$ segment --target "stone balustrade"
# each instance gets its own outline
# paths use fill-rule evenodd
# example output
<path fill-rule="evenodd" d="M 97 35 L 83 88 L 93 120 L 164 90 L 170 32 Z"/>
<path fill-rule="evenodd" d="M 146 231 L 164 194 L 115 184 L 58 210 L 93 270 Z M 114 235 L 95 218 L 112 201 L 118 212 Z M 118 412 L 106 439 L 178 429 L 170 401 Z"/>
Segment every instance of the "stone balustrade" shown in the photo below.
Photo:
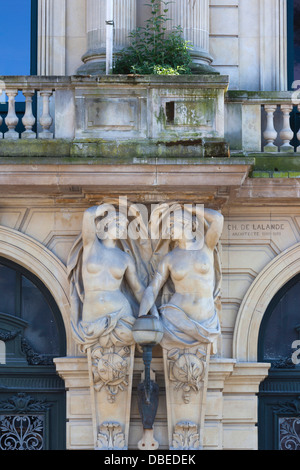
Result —
<path fill-rule="evenodd" d="M 50 103 L 53 99 L 55 90 L 59 90 L 60 82 L 63 86 L 64 80 L 54 80 L 35 77 L 0 77 L 0 104 L 2 113 L 6 114 L 4 117 L 0 115 L 0 126 L 5 127 L 4 133 L 0 133 L 0 138 L 7 140 L 30 139 L 54 139 L 54 134 L 52 128 L 54 124 L 54 116 L 51 115 L 50 107 Z M 15 108 L 21 103 L 17 97 L 20 93 L 23 97 L 24 108 L 22 117 L 19 116 L 20 112 Z M 23 130 L 20 132 L 16 130 L 21 120 Z M 5 103 L 7 109 L 3 111 Z"/>
<path fill-rule="evenodd" d="M 172 142 L 184 139 L 198 145 L 202 144 L 199 139 L 224 141 L 224 97 L 228 84 L 228 77 L 219 75 L 205 76 L 135 76 L 101 75 L 103 76 L 25 77 L 0 77 L 0 89 L 8 104 L 6 114 L 2 116 L 0 124 L 3 140 L 32 139 L 65 139 L 87 141 L 95 139 L 118 142 Z M 18 117 L 16 110 L 16 98 L 19 91 L 23 94 L 25 101 L 23 115 Z M 24 128 L 19 133 L 21 120 Z"/>
<path fill-rule="evenodd" d="M 293 104 L 289 103 L 277 105 L 269 104 L 264 104 L 263 107 L 267 117 L 267 123 L 262 135 L 266 142 L 263 148 L 264 152 L 277 152 L 278 150 L 284 152 L 294 152 L 294 147 L 290 143 L 294 137 L 294 133 L 291 128 L 290 119 L 290 115 L 293 111 Z M 282 115 L 282 126 L 280 131 L 275 130 L 275 114 L 278 110 Z M 275 145 L 275 142 L 278 137 L 281 139 L 282 143 L 281 145 Z M 300 133 L 297 133 L 297 138 L 300 137 Z M 299 146 L 300 142 L 296 145 Z"/>
<path fill-rule="evenodd" d="M 297 113 L 300 113 L 300 105 L 294 100 L 292 92 L 261 92 L 227 91 L 228 77 L 219 75 L 194 75 L 192 76 L 92 76 L 48 77 L 0 77 L 0 90 L 6 102 L 6 111 L 0 115 L 0 140 L 66 139 L 84 142 L 96 139 L 111 142 L 150 143 L 172 143 L 188 141 L 192 144 L 198 141 L 196 152 L 197 156 L 201 156 L 198 145 L 201 139 L 228 143 L 232 154 L 240 152 L 247 153 L 292 153 L 300 151 L 300 134 Z M 20 91 L 24 97 L 23 114 L 16 113 L 16 98 Z M 193 154 L 190 144 L 189 155 Z M 153 147 L 148 151 L 153 154 Z"/>
<path fill-rule="evenodd" d="M 230 91 L 226 93 L 225 103 L 225 138 L 229 143 L 232 151 L 242 151 L 248 153 L 255 152 L 272 153 L 276 152 L 287 153 L 300 152 L 300 133 L 299 129 L 300 121 L 299 117 L 300 106 L 295 98 L 294 92 L 260 92 Z"/>

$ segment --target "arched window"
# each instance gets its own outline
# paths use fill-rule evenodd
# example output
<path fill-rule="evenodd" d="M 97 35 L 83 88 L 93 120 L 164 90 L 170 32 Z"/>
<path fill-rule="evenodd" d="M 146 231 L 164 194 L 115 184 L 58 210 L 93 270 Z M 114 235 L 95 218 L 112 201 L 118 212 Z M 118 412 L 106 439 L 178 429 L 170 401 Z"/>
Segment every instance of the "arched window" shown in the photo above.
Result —
<path fill-rule="evenodd" d="M 298 358 L 299 354 L 293 355 L 297 352 L 300 336 L 300 319 L 299 315 L 300 295 L 300 275 L 297 275 L 282 288 L 271 301 L 261 323 L 258 346 L 258 361 L 271 363 L 268 377 L 260 385 L 258 417 L 258 423 L 259 449 L 264 450 L 300 450 L 300 366 Z"/>
<path fill-rule="evenodd" d="M 18 319 L 24 327 L 22 333 L 22 353 L 35 354 L 35 362 L 40 355 L 40 361 L 44 363 L 51 364 L 52 358 L 65 355 L 65 331 L 59 310 L 51 295 L 38 278 L 21 267 L 16 265 L 8 260 L 0 257 L 0 330 L 3 322 L 7 325 L 11 317 Z M 9 360 L 5 363 L 9 366 Z"/>
<path fill-rule="evenodd" d="M 65 388 L 63 380 L 57 375 L 53 358 L 66 355 L 66 342 L 64 325 L 58 308 L 51 294 L 41 281 L 34 275 L 20 266 L 6 259 L 0 257 L 0 450 L 65 450 L 66 407 L 65 400 Z"/>

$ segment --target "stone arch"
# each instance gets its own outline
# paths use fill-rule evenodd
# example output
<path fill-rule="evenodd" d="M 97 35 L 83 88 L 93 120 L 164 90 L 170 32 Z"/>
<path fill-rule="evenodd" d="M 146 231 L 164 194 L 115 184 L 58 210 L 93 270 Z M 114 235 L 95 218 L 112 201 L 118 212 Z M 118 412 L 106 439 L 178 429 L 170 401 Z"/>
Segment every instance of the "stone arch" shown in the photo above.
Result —
<path fill-rule="evenodd" d="M 67 346 L 67 354 L 71 355 L 75 354 L 73 350 L 74 346 L 71 337 L 70 318 L 69 285 L 67 275 L 67 269 L 63 264 L 53 253 L 40 243 L 30 237 L 11 228 L 0 226 L 0 255 L 24 267 L 38 277 L 47 288 L 53 297 L 61 313 L 66 332 Z"/>
<path fill-rule="evenodd" d="M 299 243 L 284 251 L 265 267 L 252 284 L 242 302 L 238 313 L 234 331 L 233 342 L 233 358 L 240 362 L 257 362 L 257 350 L 259 331 L 262 319 L 270 302 L 276 293 L 291 279 L 300 272 L 300 243 Z"/>

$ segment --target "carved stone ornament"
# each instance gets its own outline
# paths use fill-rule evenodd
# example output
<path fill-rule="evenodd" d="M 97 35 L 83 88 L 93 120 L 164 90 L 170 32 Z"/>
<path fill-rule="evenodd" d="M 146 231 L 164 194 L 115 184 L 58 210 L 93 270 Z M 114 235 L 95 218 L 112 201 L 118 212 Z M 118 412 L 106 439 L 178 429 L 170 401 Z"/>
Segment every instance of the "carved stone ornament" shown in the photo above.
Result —
<path fill-rule="evenodd" d="M 105 348 L 129 346 L 134 344 L 132 330 L 138 311 L 138 306 L 148 281 L 147 275 L 138 243 L 127 236 L 128 217 L 121 209 L 110 203 L 104 203 L 97 206 L 92 207 L 84 211 L 81 235 L 76 241 L 69 255 L 68 268 L 71 291 L 72 316 L 71 321 L 74 338 L 84 351 L 95 346 L 100 346 Z"/>
<path fill-rule="evenodd" d="M 223 226 L 223 216 L 214 210 L 204 209 L 202 205 L 190 208 L 182 204 L 164 204 L 152 212 L 150 223 L 154 233 L 160 226 L 164 227 L 153 242 L 153 251 L 150 262 L 153 272 L 151 281 L 144 293 L 140 307 L 139 316 L 146 315 L 156 300 L 159 304 L 160 317 L 164 328 L 164 334 L 160 344 L 165 349 L 169 351 L 175 348 L 184 349 L 194 348 L 204 343 L 215 344 L 220 332 L 219 312 L 220 308 L 220 290 L 221 274 L 219 241 Z"/>
<path fill-rule="evenodd" d="M 220 293 L 221 273 L 219 240 L 222 232 L 224 219 L 219 212 L 197 205 L 193 207 L 179 203 L 161 204 L 152 211 L 149 222 L 135 216 L 134 225 L 141 227 L 138 233 L 131 233 L 132 225 L 129 221 L 130 216 L 112 201 L 87 209 L 83 215 L 82 232 L 71 250 L 67 264 L 71 290 L 70 295 L 72 307 L 72 333 L 84 352 L 90 347 L 99 346 L 108 348 L 114 346 L 122 347 L 134 344 L 132 329 L 136 316 L 143 316 L 152 311 L 158 316 L 156 301 L 165 331 L 161 344 L 164 349 L 170 350 L 176 348 L 184 349 L 198 346 L 203 343 L 215 343 L 220 334 L 219 314 L 220 310 Z M 131 213 L 138 214 L 140 210 L 127 202 Z"/>
<path fill-rule="evenodd" d="M 97 440 L 97 450 L 127 450 L 125 438 L 122 428 L 120 424 L 116 422 L 105 422 L 101 424 Z"/>
<path fill-rule="evenodd" d="M 205 353 L 198 348 L 195 354 L 193 353 L 182 350 L 171 350 L 168 354 L 169 376 L 170 381 L 175 382 L 175 389 L 178 390 L 183 389 L 183 400 L 187 405 L 190 401 L 190 392 L 199 392 L 203 386 L 203 379 L 206 369 L 206 365 L 202 359 Z"/>
<path fill-rule="evenodd" d="M 188 422 L 180 422 L 176 424 L 173 435 L 173 440 L 171 450 L 200 450 L 200 437 L 198 431 L 198 426 L 194 423 L 186 421 Z"/>
<path fill-rule="evenodd" d="M 96 391 L 100 391 L 104 387 L 106 388 L 108 395 L 108 401 L 112 403 L 114 402 L 119 391 L 122 391 L 128 387 L 128 373 L 129 366 L 128 359 L 130 355 L 130 350 L 128 347 L 120 348 L 113 348 L 107 349 L 99 347 L 92 350 L 92 366 L 94 382 L 94 387 Z"/>
<path fill-rule="evenodd" d="M 183 402 L 176 390 L 182 390 L 184 404 L 190 403 L 190 393 L 197 393 L 198 404 L 194 419 L 198 424 L 184 422 L 186 407 L 176 406 L 170 429 L 176 428 L 173 441 L 174 449 L 200 448 L 200 442 L 197 426 L 201 426 L 202 403 L 204 399 L 209 355 L 217 353 L 214 348 L 221 333 L 219 318 L 221 306 L 220 298 L 221 272 L 220 240 L 224 219 L 220 212 L 197 205 L 173 202 L 159 204 L 149 213 L 149 208 L 139 204 L 131 204 L 127 201 L 107 200 L 86 210 L 83 215 L 82 232 L 71 249 L 67 264 L 70 289 L 72 335 L 83 353 L 87 353 L 93 414 L 95 449 L 123 449 L 128 437 L 128 408 L 131 402 L 131 385 L 135 342 L 132 329 L 137 317 L 151 314 L 160 318 L 164 331 L 160 344 L 164 351 L 164 359 L 168 353 L 165 380 L 173 383 L 166 394 L 175 393 L 179 405 Z M 102 389 L 107 391 L 109 404 L 103 402 Z M 114 405 L 117 395 L 122 390 L 122 400 L 118 400 L 118 406 Z M 113 420 L 99 425 L 101 415 L 103 420 Z M 109 406 L 109 415 L 104 414 Z"/>

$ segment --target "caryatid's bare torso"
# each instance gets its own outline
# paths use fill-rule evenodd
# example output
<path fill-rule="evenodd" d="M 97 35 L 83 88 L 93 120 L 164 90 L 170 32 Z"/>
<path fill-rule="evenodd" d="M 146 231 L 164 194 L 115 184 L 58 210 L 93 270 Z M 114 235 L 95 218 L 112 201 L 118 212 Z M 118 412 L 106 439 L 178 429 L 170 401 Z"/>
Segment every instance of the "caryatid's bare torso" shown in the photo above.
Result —
<path fill-rule="evenodd" d="M 183 250 L 177 247 L 165 257 L 159 268 L 158 275 L 166 279 L 169 275 L 174 283 L 175 293 L 169 302 L 179 307 L 189 316 L 196 321 L 203 321 L 211 317 L 214 312 L 214 300 L 213 296 L 214 286 L 214 269 L 213 252 L 205 246 L 200 250 Z"/>
<path fill-rule="evenodd" d="M 83 240 L 82 276 L 84 287 L 84 297 L 82 317 L 82 321 L 92 322 L 102 317 L 122 310 L 123 314 L 132 316 L 132 309 L 126 297 L 121 291 L 121 283 L 125 278 L 137 299 L 140 301 L 144 288 L 137 274 L 135 263 L 131 256 L 117 247 L 115 235 L 116 233 L 115 228 L 119 226 L 119 215 L 112 211 L 113 216 L 103 220 L 102 234 L 104 231 L 103 227 L 107 227 L 107 237 L 103 239 L 98 238 L 98 230 L 96 226 L 97 219 L 102 212 L 109 209 L 105 205 L 101 206 L 94 206 L 85 211 L 84 215 L 82 236 Z"/>
<path fill-rule="evenodd" d="M 110 248 L 105 248 L 97 238 L 90 246 L 85 247 L 83 255 L 83 277 L 85 296 L 83 307 L 83 321 L 92 321 L 98 318 L 119 310 L 125 308 L 129 314 L 131 308 L 128 301 L 120 289 L 125 273 L 131 262 L 130 256 L 116 247 Z"/>

